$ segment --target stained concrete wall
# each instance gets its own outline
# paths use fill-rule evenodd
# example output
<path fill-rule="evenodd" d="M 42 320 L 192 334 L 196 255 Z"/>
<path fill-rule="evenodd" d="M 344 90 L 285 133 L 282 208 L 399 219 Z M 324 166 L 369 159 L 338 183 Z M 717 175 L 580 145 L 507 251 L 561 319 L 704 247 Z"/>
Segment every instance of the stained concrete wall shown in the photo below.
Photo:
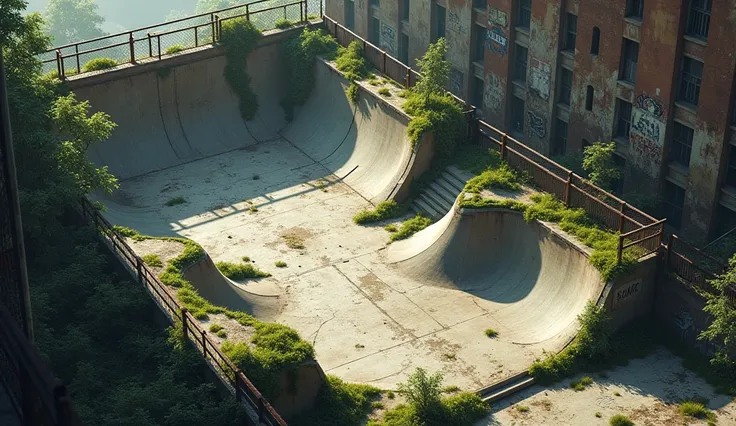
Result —
<path fill-rule="evenodd" d="M 447 52 L 446 59 L 450 61 L 452 65 L 448 85 L 448 89 L 457 96 L 463 99 L 468 99 L 470 75 L 470 65 L 472 17 L 472 0 L 442 0 L 437 3 L 446 5 L 447 9 L 446 30 Z"/>
<path fill-rule="evenodd" d="M 396 58 L 400 58 L 399 51 L 399 33 L 400 29 L 399 18 L 399 6 L 397 0 L 381 0 L 380 7 L 374 11 L 380 20 L 380 47 L 390 55 Z"/>
<path fill-rule="evenodd" d="M 487 29 L 486 52 L 484 56 L 485 66 L 484 98 L 483 103 L 484 119 L 490 124 L 502 129 L 506 128 L 508 118 L 507 109 L 510 90 L 510 60 L 512 53 L 511 33 L 512 23 L 512 0 L 487 0 Z"/>
<path fill-rule="evenodd" d="M 409 26 L 408 30 L 409 44 L 409 65 L 418 70 L 416 59 L 422 57 L 426 51 L 430 43 L 430 39 L 432 32 L 432 23 L 434 19 L 432 15 L 432 8 L 433 0 L 410 0 L 409 5 Z"/>
<path fill-rule="evenodd" d="M 654 304 L 657 270 L 659 260 L 657 254 L 652 254 L 638 263 L 631 272 L 608 283 L 602 297 L 607 311 L 611 315 L 613 328 L 617 329 L 634 320 L 651 314 Z"/>

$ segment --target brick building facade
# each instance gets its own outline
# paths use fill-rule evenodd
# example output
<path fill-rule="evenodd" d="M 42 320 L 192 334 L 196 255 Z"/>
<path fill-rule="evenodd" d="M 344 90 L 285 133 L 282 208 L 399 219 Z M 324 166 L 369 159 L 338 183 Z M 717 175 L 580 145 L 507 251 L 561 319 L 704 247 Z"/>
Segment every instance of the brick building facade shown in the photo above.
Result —
<path fill-rule="evenodd" d="M 412 67 L 433 40 L 444 36 L 448 44 L 447 59 L 453 63 L 448 89 L 477 107 L 485 121 L 508 132 L 543 154 L 551 156 L 579 152 L 587 144 L 597 141 L 616 141 L 616 160 L 624 172 L 616 190 L 625 194 L 659 194 L 663 200 L 663 214 L 678 233 L 702 243 L 736 226 L 736 148 L 736 81 L 736 0 L 326 0 L 326 14 Z"/>

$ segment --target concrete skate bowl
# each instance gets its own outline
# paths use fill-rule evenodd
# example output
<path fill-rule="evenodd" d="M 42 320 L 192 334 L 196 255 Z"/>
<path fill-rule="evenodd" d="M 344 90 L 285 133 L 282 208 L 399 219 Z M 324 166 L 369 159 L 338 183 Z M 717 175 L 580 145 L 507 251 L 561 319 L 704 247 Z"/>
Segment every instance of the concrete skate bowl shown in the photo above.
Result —
<path fill-rule="evenodd" d="M 577 333 L 577 317 L 588 301 L 598 299 L 605 285 L 598 271 L 590 264 L 587 256 L 582 250 L 563 238 L 550 228 L 537 221 L 526 223 L 521 213 L 506 210 L 490 209 L 453 209 L 441 220 L 407 240 L 391 245 L 386 254 L 388 259 L 400 272 L 414 280 L 429 285 L 455 288 L 478 297 L 481 305 L 496 320 L 510 330 L 504 336 L 516 344 L 525 345 L 543 344 L 546 350 L 558 350 Z"/>
<path fill-rule="evenodd" d="M 240 115 L 237 98 L 222 75 L 226 60 L 219 49 L 212 48 L 162 61 L 70 81 L 69 86 L 79 99 L 90 101 L 93 111 L 106 111 L 118 125 L 110 139 L 89 149 L 88 156 L 95 164 L 107 167 L 124 184 L 126 180 L 236 150 L 250 150 L 256 145 L 284 140 L 303 153 L 305 161 L 291 166 L 296 169 L 316 164 L 323 166 L 324 174 L 333 174 L 371 202 L 380 202 L 406 192 L 412 176 L 416 155 L 412 152 L 406 133 L 409 117 L 362 89 L 356 106 L 351 105 L 344 94 L 348 83 L 331 65 L 318 61 L 315 71 L 316 85 L 307 103 L 298 108 L 291 123 L 286 122 L 280 103 L 284 93 L 278 39 L 265 35 L 260 47 L 249 55 L 247 70 L 259 103 L 255 119 L 245 122 Z M 296 185 L 302 182 L 294 181 L 282 185 Z"/>
<path fill-rule="evenodd" d="M 192 284 L 201 296 L 216 306 L 221 306 L 233 311 L 245 312 L 267 322 L 278 315 L 281 306 L 279 288 L 271 279 L 257 279 L 240 282 L 233 281 L 226 277 L 219 271 L 208 254 L 204 258 L 184 271 L 184 278 Z"/>

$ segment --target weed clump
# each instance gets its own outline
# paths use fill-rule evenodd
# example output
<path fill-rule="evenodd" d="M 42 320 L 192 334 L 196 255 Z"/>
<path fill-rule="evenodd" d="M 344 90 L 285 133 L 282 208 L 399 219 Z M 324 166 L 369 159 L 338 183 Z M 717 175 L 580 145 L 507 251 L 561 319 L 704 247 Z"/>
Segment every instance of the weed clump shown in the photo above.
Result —
<path fill-rule="evenodd" d="M 383 87 L 378 90 L 378 94 L 385 97 L 391 97 L 391 93 L 388 88 L 384 87 Z"/>
<path fill-rule="evenodd" d="M 105 70 L 116 67 L 120 64 L 113 59 L 109 58 L 96 58 L 87 62 L 82 68 L 82 73 Z M 70 75 L 68 72 L 65 74 Z"/>
<path fill-rule="evenodd" d="M 154 267 L 162 267 L 163 263 L 160 257 L 156 254 L 149 254 L 142 257 L 143 262 L 149 266 Z"/>
<path fill-rule="evenodd" d="M 275 261 L 275 266 L 278 268 L 285 268 L 287 267 L 287 263 L 284 261 L 279 260 L 281 261 Z"/>
<path fill-rule="evenodd" d="M 398 231 L 391 235 L 390 240 L 392 242 L 409 238 L 409 237 L 427 227 L 431 224 L 431 220 L 429 218 L 425 217 L 418 213 L 414 218 L 408 220 L 402 223 Z"/>
<path fill-rule="evenodd" d="M 690 401 L 685 401 L 680 404 L 678 408 L 678 412 L 684 416 L 707 420 L 711 422 L 715 422 L 716 418 L 715 413 L 707 408 L 702 402 Z"/>
<path fill-rule="evenodd" d="M 494 338 L 498 336 L 498 332 L 495 330 L 491 328 L 485 330 L 485 335 L 490 338 Z"/>
<path fill-rule="evenodd" d="M 634 426 L 634 422 L 627 417 L 621 414 L 617 414 L 610 418 L 609 423 L 610 426 Z"/>
<path fill-rule="evenodd" d="M 177 54 L 187 49 L 184 46 L 180 45 L 174 45 L 167 48 L 166 53 L 168 55 L 172 55 Z"/>
<path fill-rule="evenodd" d="M 570 383 L 570 388 L 576 391 L 577 392 L 585 390 L 585 388 L 593 384 L 593 379 L 590 377 L 585 377 L 579 380 L 576 380 Z"/>
<path fill-rule="evenodd" d="M 292 27 L 295 23 L 290 20 L 284 18 L 277 20 L 275 23 L 275 27 L 278 29 L 286 29 Z"/>
<path fill-rule="evenodd" d="M 472 193 L 479 193 L 485 189 L 501 189 L 515 192 L 522 190 L 521 180 L 516 171 L 511 168 L 508 164 L 504 163 L 495 168 L 490 168 L 466 182 L 465 191 Z"/>
<path fill-rule="evenodd" d="M 271 274 L 260 270 L 252 264 L 238 264 L 223 261 L 215 263 L 217 267 L 227 278 L 235 280 L 262 278 L 271 276 Z"/>
<path fill-rule="evenodd" d="M 227 61 L 224 72 L 225 78 L 239 99 L 239 106 L 242 118 L 247 121 L 253 119 L 258 108 L 258 100 L 250 85 L 250 78 L 246 71 L 247 56 L 255 49 L 261 36 L 260 30 L 250 21 L 245 17 L 226 20 L 222 24 L 220 37 L 226 53 Z"/>
<path fill-rule="evenodd" d="M 361 211 L 353 217 L 353 221 L 357 224 L 364 224 L 378 222 L 399 217 L 404 213 L 404 209 L 399 204 L 392 200 L 388 200 L 380 203 L 372 210 L 365 209 Z"/>

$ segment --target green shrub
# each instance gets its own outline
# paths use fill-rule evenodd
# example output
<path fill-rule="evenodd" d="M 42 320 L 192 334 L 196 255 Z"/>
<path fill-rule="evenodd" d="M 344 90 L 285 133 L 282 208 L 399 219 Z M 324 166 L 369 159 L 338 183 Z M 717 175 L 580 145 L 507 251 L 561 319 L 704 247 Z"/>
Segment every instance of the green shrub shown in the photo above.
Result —
<path fill-rule="evenodd" d="M 168 55 L 173 55 L 182 52 L 187 49 L 184 46 L 180 45 L 174 45 L 167 48 L 166 53 Z"/>
<path fill-rule="evenodd" d="M 525 413 L 530 411 L 529 407 L 527 406 L 521 405 L 517 405 L 516 408 L 518 412 Z"/>
<path fill-rule="evenodd" d="M 503 163 L 499 152 L 493 149 L 484 148 L 474 145 L 461 145 L 456 151 L 451 160 L 456 166 L 473 174 L 478 175 L 489 169 L 498 167 Z"/>
<path fill-rule="evenodd" d="M 352 41 L 347 48 L 340 48 L 337 55 L 336 62 L 337 69 L 342 72 L 347 80 L 352 82 L 364 79 L 368 77 L 369 71 L 368 65 L 363 56 L 363 51 L 362 44 L 357 41 Z"/>
<path fill-rule="evenodd" d="M 433 132 L 435 137 L 435 153 L 441 158 L 451 158 L 458 141 L 463 135 L 465 120 L 462 110 L 456 99 L 448 94 L 444 95 L 430 94 L 429 101 L 422 95 L 414 92 L 410 92 L 403 106 L 404 111 L 411 116 L 407 132 L 413 148 L 426 132 Z"/>
<path fill-rule="evenodd" d="M 392 200 L 388 200 L 380 203 L 372 210 L 365 209 L 361 211 L 353 217 L 353 221 L 357 224 L 364 224 L 377 222 L 392 219 L 401 216 L 404 212 L 404 208 L 394 201 Z"/>
<path fill-rule="evenodd" d="M 96 58 L 87 62 L 82 68 L 82 73 L 104 70 L 108 69 L 113 68 L 119 65 L 118 62 L 110 58 Z"/>
<path fill-rule="evenodd" d="M 575 390 L 576 391 L 582 391 L 593 383 L 593 379 L 590 377 L 585 377 L 580 380 L 577 380 L 570 383 L 570 388 Z"/>
<path fill-rule="evenodd" d="M 217 324 L 211 324 L 209 328 L 209 331 L 213 333 L 216 333 L 224 329 L 223 328 L 221 325 Z"/>
<path fill-rule="evenodd" d="M 339 46 L 332 36 L 320 29 L 310 30 L 306 27 L 300 35 L 295 35 L 283 41 L 280 50 L 286 72 L 287 93 L 281 104 L 289 121 L 293 118 L 293 108 L 304 104 L 313 90 L 315 84 L 314 65 L 317 57 L 321 56 L 327 59 L 333 59 L 336 55 Z"/>
<path fill-rule="evenodd" d="M 522 187 L 521 180 L 515 170 L 504 163 L 495 168 L 490 168 L 484 171 L 480 174 L 474 177 L 467 182 L 464 190 L 471 193 L 479 193 L 485 189 L 499 189 L 511 191 L 520 191 Z"/>
<path fill-rule="evenodd" d="M 286 29 L 292 27 L 295 23 L 290 20 L 284 18 L 277 20 L 275 23 L 275 27 L 278 29 Z"/>
<path fill-rule="evenodd" d="M 387 97 L 391 97 L 391 93 L 389 89 L 385 87 L 381 87 L 383 88 L 378 89 L 378 94 Z"/>
<path fill-rule="evenodd" d="M 465 198 L 464 192 L 461 196 L 460 207 L 465 208 L 477 209 L 486 208 L 493 208 L 506 209 L 523 212 L 526 211 L 527 204 L 513 199 L 484 198 L 478 194 L 474 194 L 471 198 Z"/>
<path fill-rule="evenodd" d="M 333 375 L 327 375 L 327 383 L 319 391 L 314 408 L 295 417 L 290 423 L 302 426 L 331 426 L 358 425 L 365 421 L 366 416 L 372 409 L 372 401 L 380 396 L 381 390 L 368 385 L 347 383 Z"/>
<path fill-rule="evenodd" d="M 217 268 L 228 278 L 234 280 L 238 280 L 258 278 L 269 277 L 271 274 L 261 271 L 252 264 L 237 264 L 221 261 L 216 264 Z"/>
<path fill-rule="evenodd" d="M 219 330 L 216 334 L 218 337 L 223 338 L 223 339 L 227 337 L 227 332 L 223 329 L 224 330 Z"/>
<path fill-rule="evenodd" d="M 414 234 L 424 229 L 431 224 L 431 220 L 425 217 L 418 213 L 414 218 L 408 220 L 402 223 L 398 231 L 392 234 L 390 238 L 390 242 L 401 240 L 408 238 Z"/>
<path fill-rule="evenodd" d="M 495 330 L 491 328 L 485 330 L 485 335 L 490 338 L 494 338 L 498 336 L 498 332 Z"/>
<path fill-rule="evenodd" d="M 275 266 L 279 268 L 283 268 L 287 267 L 287 263 L 284 261 L 276 261 L 275 264 Z"/>
<path fill-rule="evenodd" d="M 708 409 L 703 403 L 694 401 L 685 401 L 680 404 L 678 408 L 678 412 L 684 416 L 692 417 L 700 419 L 707 420 L 711 422 L 715 422 L 716 418 L 715 413 Z"/>
<path fill-rule="evenodd" d="M 443 424 L 461 426 L 473 426 L 477 421 L 485 416 L 489 413 L 490 409 L 489 405 L 482 401 L 479 395 L 475 393 L 464 392 L 459 394 L 448 397 L 442 401 L 447 421 Z"/>
<path fill-rule="evenodd" d="M 250 85 L 250 78 L 246 71 L 247 58 L 257 45 L 261 36 L 260 30 L 250 21 L 245 17 L 241 17 L 222 21 L 221 42 L 225 49 L 227 60 L 224 72 L 225 77 L 233 90 L 238 95 L 241 115 L 246 121 L 254 118 L 258 108 L 258 100 Z"/>
<path fill-rule="evenodd" d="M 627 417 L 621 414 L 617 414 L 610 418 L 609 423 L 610 426 L 634 426 L 634 422 L 632 421 Z"/>
<path fill-rule="evenodd" d="M 358 84 L 352 81 L 346 90 L 346 94 L 348 98 L 352 104 L 357 104 L 359 98 L 360 88 Z"/>
<path fill-rule="evenodd" d="M 163 263 L 160 257 L 156 254 L 149 254 L 142 257 L 143 262 L 152 267 L 162 267 Z"/>

